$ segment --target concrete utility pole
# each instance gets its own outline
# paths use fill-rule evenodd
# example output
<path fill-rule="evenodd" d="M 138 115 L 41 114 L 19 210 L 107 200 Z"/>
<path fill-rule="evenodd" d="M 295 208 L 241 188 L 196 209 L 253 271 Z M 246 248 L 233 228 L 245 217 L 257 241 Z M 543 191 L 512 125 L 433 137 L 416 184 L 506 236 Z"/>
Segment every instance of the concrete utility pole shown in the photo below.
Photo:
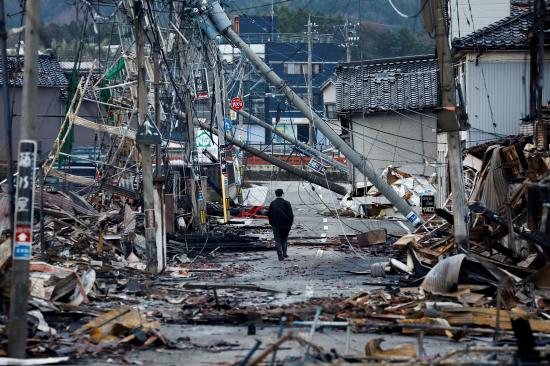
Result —
<path fill-rule="evenodd" d="M 239 204 L 243 204 L 242 186 L 243 172 L 243 161 L 242 159 L 243 155 L 241 149 L 236 149 L 234 156 L 234 161 L 237 163 L 234 166 L 234 171 L 236 183 L 237 193 L 237 199 Z M 243 99 L 244 89 L 244 63 L 241 58 L 241 65 L 240 75 L 238 96 Z M 238 140 L 243 142 L 243 118 L 241 115 L 237 115 L 238 121 Z M 272 21 L 273 23 L 273 16 Z"/>
<path fill-rule="evenodd" d="M 164 186 L 166 177 L 162 173 L 161 148 L 161 144 L 155 145 L 156 151 L 156 170 L 154 180 L 153 178 L 155 189 L 154 194 L 154 201 L 155 217 L 156 224 L 155 229 L 157 260 L 157 271 L 161 271 L 166 265 L 166 225 L 164 193 Z M 154 44 L 153 63 L 154 103 L 155 119 L 155 123 L 160 132 L 161 122 L 160 88 L 161 86 L 160 73 L 161 55 L 160 44 Z M 168 219 L 173 220 L 173 216 Z"/>
<path fill-rule="evenodd" d="M 221 66 L 218 59 L 215 66 L 214 71 L 215 104 L 216 118 L 218 125 L 218 132 L 219 157 L 221 173 L 222 207 L 223 205 L 224 223 L 226 223 L 230 220 L 229 213 L 229 200 L 227 196 L 228 182 L 226 156 L 225 135 L 225 122 L 223 112 L 223 104 L 225 101 L 223 97 L 221 77 Z"/>
<path fill-rule="evenodd" d="M 312 73 L 313 75 L 312 66 L 312 47 L 313 49 L 312 40 L 312 29 L 311 16 L 308 16 L 307 32 L 308 44 L 307 74 L 307 90 L 308 100 L 310 108 L 309 120 L 309 124 L 308 145 L 314 146 L 316 142 L 315 135 L 315 130 L 313 120 L 313 118 L 311 114 L 313 109 L 313 102 L 312 79 Z"/>
<path fill-rule="evenodd" d="M 14 358 L 25 358 L 26 354 L 27 334 L 27 321 L 29 264 L 32 254 L 33 219 L 36 155 L 37 149 L 35 120 L 36 116 L 38 68 L 38 35 L 40 24 L 40 0 L 27 0 L 25 12 L 25 40 L 21 124 L 19 148 L 17 187 L 15 206 L 15 221 L 13 237 L 12 258 L 12 269 L 10 293 L 10 303 L 8 329 L 8 356 Z"/>
<path fill-rule="evenodd" d="M 366 176 L 369 180 L 395 207 L 400 212 L 406 217 L 409 222 L 415 226 L 421 226 L 422 220 L 403 198 L 381 178 L 364 157 L 347 144 L 323 119 L 310 109 L 309 105 L 305 102 L 252 50 L 231 28 L 231 23 L 216 0 L 209 5 L 210 17 L 219 32 L 242 51 L 258 71 L 262 73 L 266 79 L 286 95 L 290 102 L 302 112 L 306 115 L 311 114 L 315 125 L 332 144 L 362 173 Z"/>
<path fill-rule="evenodd" d="M 201 172 L 199 164 L 198 153 L 196 146 L 196 140 L 195 127 L 193 122 L 194 116 L 191 99 L 191 95 L 188 93 L 184 95 L 185 107 L 185 114 L 188 132 L 187 156 L 192 165 L 193 177 L 191 191 L 195 193 L 190 195 L 192 200 L 192 206 L 195 212 L 193 216 L 193 224 L 195 228 L 198 228 L 201 233 L 206 233 L 208 230 L 206 210 L 206 203 L 205 199 L 206 187 L 203 187 L 201 180 Z"/>
<path fill-rule="evenodd" d="M 153 54 L 153 72 L 154 98 L 155 123 L 160 130 L 161 124 L 161 118 L 160 95 L 160 57 L 161 59 L 160 50 L 160 45 L 155 43 Z M 155 148 L 155 162 L 156 168 L 155 175 L 156 179 L 162 175 L 161 168 L 161 149 L 160 145 L 156 145 Z"/>
<path fill-rule="evenodd" d="M 447 133 L 448 157 L 452 196 L 452 207 L 454 218 L 454 236 L 457 247 L 464 252 L 468 252 L 469 248 L 468 208 L 466 204 L 463 170 L 462 148 L 460 134 L 460 130 L 465 128 L 463 121 L 459 120 L 457 113 L 455 100 L 456 88 L 451 52 L 444 13 L 444 6 L 441 0 L 432 0 L 432 6 L 423 8 L 432 9 L 435 29 L 437 56 L 439 65 L 441 104 L 438 114 L 438 127 Z"/>
<path fill-rule="evenodd" d="M 344 29 L 345 37 L 346 57 L 346 62 L 351 62 L 351 45 L 349 37 L 349 19 L 350 18 L 346 17 L 346 21 Z"/>
<path fill-rule="evenodd" d="M 156 230 L 154 198 L 154 189 L 152 171 L 151 144 L 139 144 L 138 147 L 141 157 L 142 172 L 143 180 L 142 184 L 143 190 L 143 204 L 145 233 L 147 253 L 147 264 L 146 271 L 152 273 L 159 273 L 162 267 L 159 263 L 157 255 Z M 138 0 L 134 0 L 134 29 L 136 44 L 136 60 L 138 73 L 137 78 L 138 116 L 138 125 L 144 125 L 148 109 L 146 79 L 144 40 L 144 27 L 142 2 Z"/>

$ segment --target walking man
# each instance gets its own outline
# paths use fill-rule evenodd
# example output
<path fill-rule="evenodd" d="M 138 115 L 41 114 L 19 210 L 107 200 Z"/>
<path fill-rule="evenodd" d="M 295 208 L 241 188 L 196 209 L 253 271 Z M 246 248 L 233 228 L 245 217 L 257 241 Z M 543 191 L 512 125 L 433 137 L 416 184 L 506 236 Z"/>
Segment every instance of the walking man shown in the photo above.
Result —
<path fill-rule="evenodd" d="M 269 223 L 273 230 L 279 260 L 281 261 L 288 257 L 287 252 L 287 247 L 288 245 L 287 240 L 294 218 L 292 208 L 290 202 L 289 202 L 283 198 L 284 193 L 282 189 L 278 189 L 274 192 L 277 198 L 271 202 L 268 213 Z"/>

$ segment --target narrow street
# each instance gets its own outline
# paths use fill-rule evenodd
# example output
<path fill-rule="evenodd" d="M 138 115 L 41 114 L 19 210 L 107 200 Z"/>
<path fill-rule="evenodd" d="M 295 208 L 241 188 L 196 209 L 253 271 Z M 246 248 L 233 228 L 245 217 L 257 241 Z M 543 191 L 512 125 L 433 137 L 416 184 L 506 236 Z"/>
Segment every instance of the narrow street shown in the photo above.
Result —
<path fill-rule="evenodd" d="M 550 100 L 550 2 L 539 0 L 0 0 L 0 365 L 94 365 L 338 366 L 357 365 L 550 365 Z"/>
<path fill-rule="evenodd" d="M 258 352 L 277 340 L 279 328 L 278 317 L 285 315 L 303 320 L 312 319 L 317 306 L 330 308 L 331 304 L 366 291 L 397 288 L 398 276 L 375 278 L 367 274 L 353 274 L 367 271 L 373 263 L 388 261 L 386 256 L 380 255 L 373 256 L 342 239 L 345 233 L 351 241 L 357 230 L 387 228 L 389 233 L 400 235 L 404 230 L 396 223 L 385 220 L 366 220 L 344 217 L 339 219 L 319 214 L 328 209 L 320 199 L 332 202 L 332 193 L 318 186 L 312 191 L 310 183 L 281 181 L 277 182 L 252 182 L 258 185 L 284 189 L 288 200 L 294 204 L 295 225 L 289 238 L 289 259 L 279 262 L 275 251 L 219 253 L 191 258 L 193 264 L 179 264 L 169 268 L 167 274 L 159 276 L 137 294 L 127 293 L 114 301 L 135 306 L 146 314 L 151 314 L 161 320 L 161 333 L 174 342 L 174 348 L 138 351 L 123 357 L 128 362 L 140 364 L 156 363 L 164 365 L 180 365 L 182 360 L 191 365 L 206 365 L 218 363 L 236 364 L 247 355 L 258 340 L 262 342 Z M 364 353 L 363 349 L 369 340 L 382 337 L 386 340 L 383 346 L 391 347 L 406 343 L 418 343 L 418 336 L 385 336 L 378 334 L 354 333 L 347 335 L 346 328 L 321 327 L 310 340 L 328 353 L 335 352 L 341 355 Z M 427 355 L 431 357 L 451 349 L 457 345 L 446 336 L 425 338 L 424 345 Z M 293 346 L 281 347 L 278 356 L 280 360 L 303 357 L 303 348 Z M 229 289 L 191 291 L 177 290 L 187 283 L 220 285 Z M 266 220 L 256 219 L 251 225 L 265 227 L 250 233 L 256 236 L 260 230 L 263 240 L 273 240 Z M 286 323 L 284 333 L 292 332 L 308 340 L 311 327 L 290 327 Z M 175 279 L 170 274 L 185 272 L 187 268 L 197 269 L 206 268 L 220 270 L 215 272 L 189 272 L 186 277 Z M 109 355 L 101 354 L 100 361 L 84 360 L 78 364 L 101 365 Z M 243 285 L 257 287 L 259 291 L 230 288 Z M 332 321 L 335 314 L 321 314 L 322 321 Z M 112 307 L 114 302 L 99 303 L 96 299 L 94 306 Z M 254 324 L 255 334 L 248 335 L 249 324 Z M 160 296 L 159 287 L 166 289 L 167 296 Z M 98 270 L 98 281 L 101 281 L 101 270 Z M 118 277 L 131 280 L 131 275 Z M 321 238 L 321 233 L 326 233 L 326 238 Z M 215 309 L 218 300 L 220 310 Z M 135 279 L 141 283 L 140 276 Z"/>

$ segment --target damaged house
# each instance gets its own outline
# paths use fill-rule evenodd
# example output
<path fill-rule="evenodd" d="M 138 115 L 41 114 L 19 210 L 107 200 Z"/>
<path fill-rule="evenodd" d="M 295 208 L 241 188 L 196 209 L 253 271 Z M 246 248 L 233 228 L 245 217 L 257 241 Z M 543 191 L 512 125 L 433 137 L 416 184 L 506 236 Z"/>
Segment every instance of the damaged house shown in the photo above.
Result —
<path fill-rule="evenodd" d="M 474 146 L 491 140 L 520 133 L 533 134 L 532 122 L 528 122 L 530 90 L 530 34 L 533 24 L 534 14 L 526 7 L 504 4 L 492 5 L 491 11 L 499 14 L 502 7 L 508 9 L 509 15 L 473 32 L 456 32 L 452 44 L 455 54 L 454 58 L 457 64 L 457 76 L 462 89 L 465 105 L 471 127 L 463 136 L 467 141 L 467 146 Z M 550 101 L 550 80 L 545 76 L 543 88 L 543 105 Z M 544 75 L 550 75 L 550 53 L 545 50 Z M 459 26 L 457 17 L 452 17 L 455 29 Z"/>
<path fill-rule="evenodd" d="M 342 126 L 342 132 L 356 151 L 360 152 L 379 173 L 390 165 L 410 174 L 428 176 L 434 173 L 433 163 L 437 160 L 436 119 L 433 109 L 438 106 L 438 76 L 437 61 L 433 55 L 427 55 L 346 63 L 340 64 L 336 72 L 336 107 Z M 354 169 L 352 180 L 354 187 L 365 187 L 365 177 Z"/>
<path fill-rule="evenodd" d="M 37 118 L 36 127 L 37 125 L 38 147 L 43 157 L 49 151 L 58 135 L 64 116 L 67 102 L 66 93 L 69 83 L 56 56 L 43 54 L 38 56 L 38 89 Z M 10 110 L 12 114 L 12 141 L 19 141 L 23 80 L 23 66 L 24 60 L 22 56 L 16 57 L 8 57 L 8 78 L 10 82 Z M 94 145 L 95 134 L 91 131 L 75 125 L 75 140 L 72 146 L 79 147 L 90 147 Z M 100 108 L 93 102 L 84 102 L 81 108 L 83 115 L 95 118 Z M 7 149 L 0 149 L 0 170 L 4 167 L 8 158 Z M 13 146 L 12 156 L 16 156 L 18 147 L 16 142 Z M 4 104 L 0 99 L 0 109 L 3 114 Z M 6 143 L 2 137 L 2 144 Z"/>

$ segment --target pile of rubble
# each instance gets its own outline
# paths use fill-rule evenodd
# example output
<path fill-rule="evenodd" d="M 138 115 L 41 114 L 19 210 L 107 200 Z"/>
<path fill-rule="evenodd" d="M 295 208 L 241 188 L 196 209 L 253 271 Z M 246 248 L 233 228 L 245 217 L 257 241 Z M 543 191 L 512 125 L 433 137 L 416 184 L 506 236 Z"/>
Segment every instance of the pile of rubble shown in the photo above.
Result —
<path fill-rule="evenodd" d="M 372 339 L 365 345 L 365 355 L 351 357 L 324 350 L 296 333 L 293 328 L 308 326 L 314 332 L 323 327 L 340 327 L 356 333 L 375 333 L 380 335 L 437 336 L 456 342 L 490 338 L 492 346 L 475 346 L 480 360 L 503 360 L 513 354 L 525 361 L 540 361 L 550 353 L 550 267 L 547 263 L 550 252 L 550 234 L 548 216 L 549 159 L 541 157 L 526 141 L 518 139 L 467 150 L 465 162 L 469 176 L 470 244 L 467 252 L 458 251 L 453 235 L 454 216 L 444 208 L 436 210 L 423 227 L 398 238 L 393 237 L 383 228 L 359 234 L 352 238 L 333 238 L 323 244 L 338 250 L 351 247 L 368 255 L 386 258 L 371 265 L 369 270 L 352 274 L 376 277 L 363 283 L 370 288 L 348 297 L 313 298 L 283 304 L 274 300 L 275 292 L 255 285 L 228 283 L 224 280 L 252 270 L 252 266 L 243 262 L 209 263 L 209 258 L 233 252 L 271 250 L 272 246 L 258 236 L 245 235 L 245 228 L 212 229 L 207 236 L 179 233 L 167 237 L 168 265 L 162 275 L 146 275 L 143 217 L 131 200 L 114 196 L 108 200 L 100 194 L 90 195 L 85 199 L 76 194 L 49 191 L 35 198 L 35 260 L 30 263 L 30 299 L 28 355 L 35 357 L 54 357 L 61 362 L 68 356 L 79 357 L 101 354 L 126 362 L 124 349 L 160 345 L 167 347 L 193 347 L 169 340 L 160 331 L 161 323 L 192 324 L 278 325 L 291 330 L 260 353 L 251 352 L 248 365 L 260 362 L 286 342 L 295 341 L 309 349 L 306 359 L 311 363 L 339 364 L 382 361 L 395 362 L 405 361 L 439 363 L 459 362 L 467 348 L 457 347 L 453 354 L 440 354 L 428 359 L 419 345 L 407 344 L 391 348 L 384 347 L 383 338 Z M 0 284 L 3 310 L 9 301 L 10 259 L 10 238 L 0 238 Z M 6 349 L 5 327 L 7 319 L 4 315 L 0 320 L 0 349 Z M 391 169 L 388 174 L 407 185 L 411 178 Z M 4 216 L 6 197 L 0 193 L 0 225 Z M 421 196 L 424 185 L 420 182 L 411 188 Z M 266 231 L 267 225 L 253 226 L 258 234 Z"/>
<path fill-rule="evenodd" d="M 161 276 L 151 276 L 144 272 L 146 253 L 142 213 L 137 211 L 133 201 L 118 196 L 103 197 L 101 193 L 84 197 L 74 193 L 66 193 L 48 189 L 42 197 L 37 193 L 34 204 L 35 218 L 33 256 L 29 269 L 28 355 L 33 358 L 55 356 L 42 362 L 65 362 L 68 356 L 75 358 L 101 354 L 125 363 L 125 351 L 130 347 L 144 348 L 153 345 L 171 347 L 171 343 L 160 331 L 160 320 L 177 322 L 181 315 L 180 306 L 192 306 L 194 298 L 200 298 L 204 291 L 217 291 L 209 285 L 200 283 L 212 274 L 219 278 L 228 278 L 249 269 L 246 263 L 240 265 L 230 264 L 222 268 L 204 263 L 195 263 L 190 258 L 215 252 L 242 250 L 273 250 L 273 247 L 255 237 L 240 238 L 238 228 L 224 233 L 220 230 L 211 231 L 208 236 L 182 233 L 170 236 L 168 243 L 169 264 Z M 0 290 L 0 305 L 4 311 L 9 303 L 11 270 L 11 240 L 9 229 L 7 195 L 0 192 Z M 0 357 L 6 356 L 7 344 L 6 331 L 7 319 L 5 315 L 0 317 Z M 256 291 L 260 289 L 243 286 L 243 290 Z"/>

